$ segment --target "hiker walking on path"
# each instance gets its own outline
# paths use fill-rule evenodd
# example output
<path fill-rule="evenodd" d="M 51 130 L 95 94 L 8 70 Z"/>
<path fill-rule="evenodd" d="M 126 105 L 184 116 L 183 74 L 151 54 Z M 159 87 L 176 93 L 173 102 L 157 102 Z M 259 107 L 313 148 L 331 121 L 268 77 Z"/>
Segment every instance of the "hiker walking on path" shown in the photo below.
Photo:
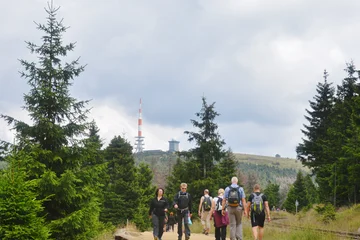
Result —
<path fill-rule="evenodd" d="M 266 195 L 262 194 L 260 190 L 260 186 L 259 184 L 255 184 L 254 188 L 254 192 L 250 195 L 248 199 L 247 206 L 248 212 L 251 211 L 250 218 L 252 227 L 252 231 L 254 239 L 255 240 L 261 240 L 263 239 L 264 231 L 264 226 L 266 215 L 269 222 L 271 221 L 270 212 L 268 201 Z M 266 210 L 266 214 L 265 216 L 265 212 Z"/>
<path fill-rule="evenodd" d="M 161 240 L 164 230 L 164 226 L 165 214 L 167 211 L 169 206 L 168 202 L 163 196 L 164 192 L 164 188 L 158 188 L 155 193 L 156 197 L 151 201 L 150 206 L 149 213 L 149 217 L 152 218 L 154 240 Z"/>
<path fill-rule="evenodd" d="M 190 238 L 189 217 L 191 217 L 192 216 L 191 211 L 192 201 L 191 196 L 190 194 L 186 192 L 187 188 L 187 184 L 185 183 L 181 183 L 180 185 L 180 189 L 181 189 L 174 197 L 174 208 L 177 209 L 177 213 L 178 233 L 178 240 L 181 240 L 183 232 L 182 231 L 182 221 L 184 221 L 185 233 L 185 240 L 187 240 Z"/>
<path fill-rule="evenodd" d="M 227 202 L 228 207 L 228 211 L 230 223 L 230 240 L 243 240 L 242 223 L 242 215 L 247 216 L 247 211 L 246 207 L 245 194 L 243 188 L 238 185 L 238 177 L 232 177 L 230 186 L 226 187 L 222 204 L 222 215 L 226 216 L 225 215 L 225 206 Z"/>
<path fill-rule="evenodd" d="M 222 203 L 224 196 L 224 189 L 220 188 L 218 191 L 218 196 L 213 199 L 212 204 L 211 215 L 214 219 L 215 233 L 215 240 L 226 240 L 226 229 L 229 222 L 228 212 L 225 209 L 225 214 L 223 217 L 222 212 Z"/>
<path fill-rule="evenodd" d="M 168 224 L 167 222 L 168 226 L 167 229 L 169 232 L 171 228 L 172 232 L 174 232 L 174 225 L 176 224 L 176 220 L 174 215 L 173 212 L 170 212 L 170 215 L 168 219 Z"/>
<path fill-rule="evenodd" d="M 211 215 L 210 213 L 212 205 L 212 198 L 213 197 L 209 196 L 209 191 L 210 190 L 206 189 L 204 191 L 204 196 L 202 196 L 200 200 L 198 213 L 201 218 L 201 223 L 203 227 L 203 234 L 208 235 L 210 230 L 210 221 Z"/>

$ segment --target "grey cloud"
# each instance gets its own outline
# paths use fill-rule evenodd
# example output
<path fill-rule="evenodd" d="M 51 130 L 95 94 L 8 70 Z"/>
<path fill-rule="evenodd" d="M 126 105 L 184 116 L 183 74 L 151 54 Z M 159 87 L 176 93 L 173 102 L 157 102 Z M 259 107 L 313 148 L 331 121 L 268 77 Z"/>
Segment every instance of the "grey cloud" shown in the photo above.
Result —
<path fill-rule="evenodd" d="M 143 116 L 146 122 L 169 126 L 185 126 L 201 107 L 201 96 L 205 95 L 210 103 L 215 101 L 221 124 L 251 123 L 277 129 L 280 133 L 282 128 L 300 128 L 308 101 L 315 93 L 316 83 L 322 80 L 322 72 L 325 67 L 330 73 L 330 80 L 340 83 L 345 62 L 360 53 L 359 36 L 356 32 L 360 18 L 357 13 L 359 1 L 312 1 L 308 0 L 242 1 L 114 1 L 75 1 L 65 0 L 54 3 L 61 5 L 59 16 L 64 17 L 64 24 L 71 26 L 64 36 L 65 41 L 77 41 L 77 48 L 68 58 L 81 57 L 81 62 L 88 65 L 85 71 L 75 82 L 72 91 L 78 98 L 100 100 L 106 98 L 114 99 L 118 105 L 126 108 L 127 115 L 137 115 L 139 97 L 143 98 Z M 4 14 L 0 16 L 0 28 L 4 29 L 0 44 L 0 83 L 8 87 L 0 89 L 0 102 L 22 103 L 22 93 L 27 90 L 26 81 L 19 78 L 17 71 L 21 68 L 16 58 L 31 58 L 23 41 L 28 40 L 39 43 L 41 34 L 35 28 L 33 21 L 44 22 L 46 1 L 36 1 L 34 5 L 25 0 L 5 6 Z M 249 147 L 255 144 L 266 145 L 261 139 L 247 142 Z M 265 134 L 276 134 L 264 127 Z M 236 139 L 229 135 L 230 143 L 236 143 Z M 262 138 L 261 133 L 257 133 L 254 138 Z M 0 110 L 6 109 L 5 103 Z"/>

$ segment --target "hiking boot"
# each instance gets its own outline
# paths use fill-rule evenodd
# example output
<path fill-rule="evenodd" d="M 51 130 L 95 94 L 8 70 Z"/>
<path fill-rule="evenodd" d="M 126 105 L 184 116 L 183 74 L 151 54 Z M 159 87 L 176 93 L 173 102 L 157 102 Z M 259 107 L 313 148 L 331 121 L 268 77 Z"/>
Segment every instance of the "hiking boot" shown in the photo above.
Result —
<path fill-rule="evenodd" d="M 205 234 L 206 233 L 206 229 L 203 229 L 202 234 Z"/>
<path fill-rule="evenodd" d="M 190 236 L 185 236 L 185 240 L 189 240 L 190 238 Z"/>

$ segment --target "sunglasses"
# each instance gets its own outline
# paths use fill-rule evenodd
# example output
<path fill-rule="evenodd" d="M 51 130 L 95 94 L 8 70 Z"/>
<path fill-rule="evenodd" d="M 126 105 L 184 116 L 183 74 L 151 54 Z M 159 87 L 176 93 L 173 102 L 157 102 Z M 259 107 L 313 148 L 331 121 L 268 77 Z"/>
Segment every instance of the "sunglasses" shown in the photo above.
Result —
<path fill-rule="evenodd" d="M 188 188 L 182 188 L 180 189 L 185 189 L 186 190 Z"/>

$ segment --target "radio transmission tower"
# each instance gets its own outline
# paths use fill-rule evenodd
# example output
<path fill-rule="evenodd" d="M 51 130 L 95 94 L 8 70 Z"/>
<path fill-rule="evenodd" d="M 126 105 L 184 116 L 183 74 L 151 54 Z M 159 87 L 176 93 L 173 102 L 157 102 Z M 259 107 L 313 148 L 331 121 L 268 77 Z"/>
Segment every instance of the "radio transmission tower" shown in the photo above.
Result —
<path fill-rule="evenodd" d="M 140 97 L 139 117 L 138 115 L 138 134 L 135 138 L 135 144 L 136 148 L 135 149 L 135 153 L 139 153 L 143 152 L 144 148 L 144 137 L 142 135 L 142 101 Z"/>

